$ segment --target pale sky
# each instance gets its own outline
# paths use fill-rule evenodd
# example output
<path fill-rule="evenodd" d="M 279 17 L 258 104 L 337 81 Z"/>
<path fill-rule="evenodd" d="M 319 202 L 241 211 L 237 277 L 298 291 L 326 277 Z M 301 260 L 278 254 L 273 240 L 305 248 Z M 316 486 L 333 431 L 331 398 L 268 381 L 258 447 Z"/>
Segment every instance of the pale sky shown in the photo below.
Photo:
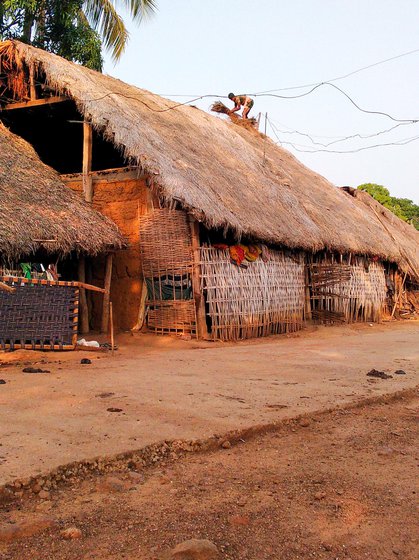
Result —
<path fill-rule="evenodd" d="M 227 95 L 231 90 L 235 93 L 252 93 L 325 81 L 387 58 L 419 48 L 419 0 L 157 0 L 158 12 L 138 28 L 127 21 L 131 34 L 130 43 L 122 59 L 116 66 L 106 57 L 105 72 L 137 86 L 179 101 L 188 99 L 173 96 Z M 286 133 L 295 130 L 309 134 L 316 141 L 324 144 L 354 134 L 368 135 L 391 128 L 397 123 L 383 116 L 363 114 L 333 88 L 323 87 L 307 97 L 289 100 L 257 96 L 251 115 L 267 113 L 283 146 L 309 167 L 339 186 L 373 182 L 386 186 L 394 196 L 410 198 L 419 203 L 419 139 L 403 146 L 387 146 L 354 153 L 298 153 L 287 141 L 304 150 L 319 149 L 305 136 Z M 397 119 L 419 119 L 419 51 L 336 82 L 346 92 L 364 109 L 387 112 Z M 400 126 L 392 132 L 371 138 L 340 142 L 323 149 L 352 150 L 365 146 L 399 141 L 419 136 L 419 123 Z M 194 104 L 207 111 L 213 99 L 205 99 Z M 278 92 L 282 95 L 295 95 L 305 92 L 308 88 Z M 276 141 L 276 136 L 268 124 L 268 133 Z"/>

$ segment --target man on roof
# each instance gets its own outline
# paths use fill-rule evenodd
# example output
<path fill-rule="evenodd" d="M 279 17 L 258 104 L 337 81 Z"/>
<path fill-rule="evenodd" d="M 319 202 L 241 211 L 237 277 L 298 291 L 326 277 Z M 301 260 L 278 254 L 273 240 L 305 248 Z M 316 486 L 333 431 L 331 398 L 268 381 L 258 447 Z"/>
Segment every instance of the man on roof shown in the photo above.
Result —
<path fill-rule="evenodd" d="M 229 93 L 228 98 L 234 102 L 235 104 L 234 108 L 230 110 L 228 114 L 236 113 L 243 106 L 242 118 L 247 120 L 247 116 L 254 104 L 253 99 L 246 95 L 236 95 L 233 93 Z"/>

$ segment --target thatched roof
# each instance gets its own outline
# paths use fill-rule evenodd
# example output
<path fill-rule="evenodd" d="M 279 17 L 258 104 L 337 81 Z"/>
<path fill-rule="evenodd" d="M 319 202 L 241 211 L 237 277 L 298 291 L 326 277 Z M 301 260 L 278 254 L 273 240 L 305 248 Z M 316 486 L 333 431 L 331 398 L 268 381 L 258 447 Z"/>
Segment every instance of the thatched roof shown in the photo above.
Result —
<path fill-rule="evenodd" d="M 44 72 L 49 86 L 73 99 L 82 113 L 131 160 L 153 175 L 161 196 L 168 200 L 177 200 L 192 214 L 209 227 L 231 229 L 238 236 L 246 236 L 275 244 L 312 251 L 328 249 L 346 253 L 371 254 L 395 262 L 415 275 L 419 267 L 418 234 L 412 227 L 407 235 L 411 241 L 408 248 L 399 238 L 393 239 L 368 207 L 335 187 L 324 178 L 308 169 L 292 155 L 261 134 L 236 125 L 192 107 L 180 106 L 172 109 L 175 103 L 146 91 L 126 84 L 118 80 L 67 61 L 57 56 L 18 42 L 4 44 L 15 61 Z"/>
<path fill-rule="evenodd" d="M 385 240 L 391 239 L 392 242 L 391 247 L 397 247 L 400 254 L 399 261 L 397 258 L 389 259 L 403 264 L 402 268 L 414 276 L 419 280 L 419 232 L 411 225 L 403 221 L 377 201 L 366 192 L 354 188 L 344 187 L 341 190 L 355 199 L 355 203 L 365 210 L 369 212 L 370 219 L 375 222 L 378 227 L 382 227 L 386 233 Z"/>
<path fill-rule="evenodd" d="M 41 249 L 51 253 L 67 254 L 73 251 L 92 255 L 112 249 L 122 247 L 125 243 L 115 224 L 93 209 L 63 183 L 56 172 L 41 162 L 34 150 L 27 142 L 12 133 L 0 123 L 0 255 L 13 260 Z"/>

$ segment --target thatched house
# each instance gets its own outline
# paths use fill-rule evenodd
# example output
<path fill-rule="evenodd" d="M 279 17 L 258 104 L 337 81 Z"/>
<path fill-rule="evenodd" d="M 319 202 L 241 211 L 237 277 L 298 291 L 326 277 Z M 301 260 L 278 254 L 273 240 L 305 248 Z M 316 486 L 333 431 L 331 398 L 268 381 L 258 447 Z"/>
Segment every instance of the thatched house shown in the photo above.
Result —
<path fill-rule="evenodd" d="M 296 158 L 261 134 L 227 122 L 190 106 L 183 106 L 17 41 L 0 44 L 0 72 L 5 76 L 0 118 L 15 132 L 30 141 L 42 159 L 60 172 L 64 181 L 117 223 L 130 242 L 130 249 L 114 259 L 114 300 L 120 327 L 129 328 L 143 324 L 145 298 L 147 299 L 148 325 L 156 331 L 209 331 L 212 338 L 233 339 L 298 329 L 307 317 L 328 321 L 380 319 L 388 303 L 387 295 L 393 291 L 393 303 L 397 302 L 401 286 L 394 285 L 394 279 L 419 280 L 418 232 L 394 218 L 392 228 L 387 228 L 373 204 L 349 195 L 301 164 Z M 213 247 L 220 242 L 230 247 L 240 241 L 270 245 L 270 260 L 259 258 L 245 269 L 231 264 L 231 250 Z"/>
<path fill-rule="evenodd" d="M 102 257 L 125 246 L 125 240 L 113 222 L 92 208 L 62 182 L 58 173 L 41 162 L 33 148 L 25 141 L 0 124 L 0 347 L 19 347 L 52 346 L 45 341 L 51 341 L 51 333 L 54 332 L 52 344 L 56 346 L 73 346 L 78 326 L 78 302 L 80 294 L 85 297 L 84 288 L 79 295 L 80 283 L 71 281 L 71 275 L 77 277 L 78 264 L 86 257 Z M 22 280 L 23 270 L 19 266 L 20 262 L 42 264 L 44 270 L 52 262 L 54 274 L 59 260 L 58 270 L 67 271 L 59 279 L 40 280 L 47 275 L 41 271 L 31 274 L 31 281 Z"/>
<path fill-rule="evenodd" d="M 0 123 L 0 254 L 3 265 L 40 252 L 50 255 L 59 255 L 63 257 L 72 253 L 94 256 L 122 248 L 126 243 L 116 225 L 109 219 L 93 209 L 78 196 L 65 186 L 58 173 L 40 161 L 38 156 L 30 144 L 13 133 Z"/>

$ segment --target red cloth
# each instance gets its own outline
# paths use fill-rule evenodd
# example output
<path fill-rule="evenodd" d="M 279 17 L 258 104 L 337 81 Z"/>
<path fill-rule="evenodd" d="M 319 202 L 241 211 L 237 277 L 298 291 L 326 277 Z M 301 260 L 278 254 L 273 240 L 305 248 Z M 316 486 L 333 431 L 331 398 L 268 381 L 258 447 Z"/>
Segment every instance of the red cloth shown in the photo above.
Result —
<path fill-rule="evenodd" d="M 229 248 L 230 256 L 233 262 L 239 267 L 245 258 L 245 251 L 242 245 L 235 245 L 230 247 Z"/>

